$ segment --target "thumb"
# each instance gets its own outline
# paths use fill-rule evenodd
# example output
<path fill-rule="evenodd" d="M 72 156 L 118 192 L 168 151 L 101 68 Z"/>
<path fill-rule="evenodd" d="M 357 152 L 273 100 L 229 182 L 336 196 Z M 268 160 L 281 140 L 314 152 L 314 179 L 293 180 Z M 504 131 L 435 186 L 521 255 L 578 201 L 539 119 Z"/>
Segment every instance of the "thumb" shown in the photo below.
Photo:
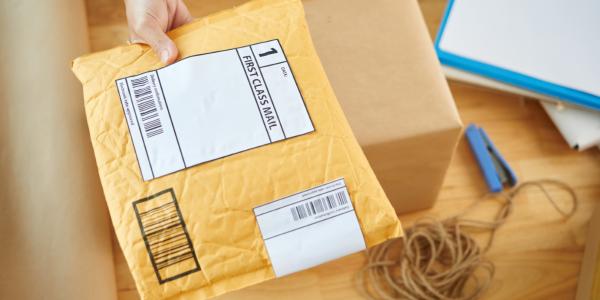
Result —
<path fill-rule="evenodd" d="M 134 43 L 135 42 L 139 42 L 144 43 L 149 45 L 159 57 L 163 63 L 168 64 L 174 62 L 178 55 L 178 51 L 174 43 L 159 26 L 145 26 L 136 31 L 136 37 L 132 39 Z"/>

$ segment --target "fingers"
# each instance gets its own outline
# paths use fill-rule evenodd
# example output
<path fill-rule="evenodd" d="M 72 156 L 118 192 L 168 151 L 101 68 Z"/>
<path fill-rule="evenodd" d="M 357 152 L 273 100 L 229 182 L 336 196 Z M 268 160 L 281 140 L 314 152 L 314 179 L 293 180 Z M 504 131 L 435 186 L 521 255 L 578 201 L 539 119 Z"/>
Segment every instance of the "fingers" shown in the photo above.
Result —
<path fill-rule="evenodd" d="M 147 22 L 135 30 L 135 32 L 132 37 L 132 42 L 139 42 L 147 44 L 152 48 L 159 57 L 163 63 L 168 64 L 174 62 L 178 55 L 178 51 L 174 42 L 170 39 L 159 25 Z"/>
<path fill-rule="evenodd" d="M 188 9 L 182 0 L 125 0 L 126 12 L 131 34 L 130 35 L 130 42 L 148 44 L 165 64 L 169 64 L 175 61 L 178 55 L 178 51 L 173 41 L 169 38 L 165 32 L 185 24 L 189 22 L 193 19 Z"/>
<path fill-rule="evenodd" d="M 175 8 L 175 12 L 173 17 L 173 21 L 171 27 L 174 28 L 184 25 L 192 21 L 193 19 L 187 7 L 183 1 L 179 0 L 178 2 L 177 0 L 177 5 Z"/>

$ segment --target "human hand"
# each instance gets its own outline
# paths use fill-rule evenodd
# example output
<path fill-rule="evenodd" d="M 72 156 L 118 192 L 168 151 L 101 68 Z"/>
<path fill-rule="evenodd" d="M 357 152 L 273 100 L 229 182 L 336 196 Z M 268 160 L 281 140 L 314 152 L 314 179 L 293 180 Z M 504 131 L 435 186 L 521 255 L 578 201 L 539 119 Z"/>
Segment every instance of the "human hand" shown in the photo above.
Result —
<path fill-rule="evenodd" d="M 173 62 L 178 56 L 178 51 L 173 41 L 167 36 L 165 32 L 190 22 L 193 19 L 188 9 L 182 0 L 125 0 L 126 12 L 130 34 L 130 42 L 147 44 L 151 47 L 164 63 L 169 64 Z"/>

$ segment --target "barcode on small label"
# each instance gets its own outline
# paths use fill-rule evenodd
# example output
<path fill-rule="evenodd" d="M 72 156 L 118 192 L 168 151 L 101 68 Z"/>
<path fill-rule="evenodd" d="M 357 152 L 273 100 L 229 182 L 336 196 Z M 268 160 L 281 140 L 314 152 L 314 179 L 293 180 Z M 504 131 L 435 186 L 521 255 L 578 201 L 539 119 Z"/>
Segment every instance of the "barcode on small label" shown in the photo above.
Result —
<path fill-rule="evenodd" d="M 134 202 L 133 204 L 136 215 L 150 259 L 160 284 L 170 281 L 200 270 L 200 267 L 193 246 L 182 217 L 172 188 L 151 196 Z"/>
<path fill-rule="evenodd" d="M 150 76 L 146 74 L 131 80 L 131 85 L 133 89 L 133 94 L 137 108 L 141 117 L 141 123 L 147 138 L 153 137 L 163 133 L 164 132 L 156 105 L 157 101 L 156 96 L 153 92 L 149 79 Z"/>
<path fill-rule="evenodd" d="M 343 178 L 325 183 L 267 203 L 253 208 L 256 220 L 275 274 L 278 277 L 309 268 L 328 261 L 365 249 L 366 246 L 350 194 Z"/>
<path fill-rule="evenodd" d="M 330 194 L 315 200 L 308 201 L 302 204 L 295 206 L 291 207 L 291 211 L 292 215 L 294 221 L 298 221 L 305 218 L 323 213 L 340 206 L 344 205 L 348 202 L 344 191 L 338 191 L 338 192 Z"/>

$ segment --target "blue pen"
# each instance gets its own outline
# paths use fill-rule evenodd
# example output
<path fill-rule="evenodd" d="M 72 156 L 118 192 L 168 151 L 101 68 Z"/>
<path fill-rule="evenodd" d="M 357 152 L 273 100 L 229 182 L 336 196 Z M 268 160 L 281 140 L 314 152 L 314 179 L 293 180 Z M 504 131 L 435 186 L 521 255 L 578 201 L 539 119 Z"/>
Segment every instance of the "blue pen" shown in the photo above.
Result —
<path fill-rule="evenodd" d="M 466 129 L 465 134 L 468 140 L 472 150 L 475 155 L 480 168 L 490 191 L 494 193 L 502 191 L 504 184 L 511 186 L 517 185 L 517 178 L 513 171 L 497 149 L 493 144 L 483 129 L 471 123 Z"/>

